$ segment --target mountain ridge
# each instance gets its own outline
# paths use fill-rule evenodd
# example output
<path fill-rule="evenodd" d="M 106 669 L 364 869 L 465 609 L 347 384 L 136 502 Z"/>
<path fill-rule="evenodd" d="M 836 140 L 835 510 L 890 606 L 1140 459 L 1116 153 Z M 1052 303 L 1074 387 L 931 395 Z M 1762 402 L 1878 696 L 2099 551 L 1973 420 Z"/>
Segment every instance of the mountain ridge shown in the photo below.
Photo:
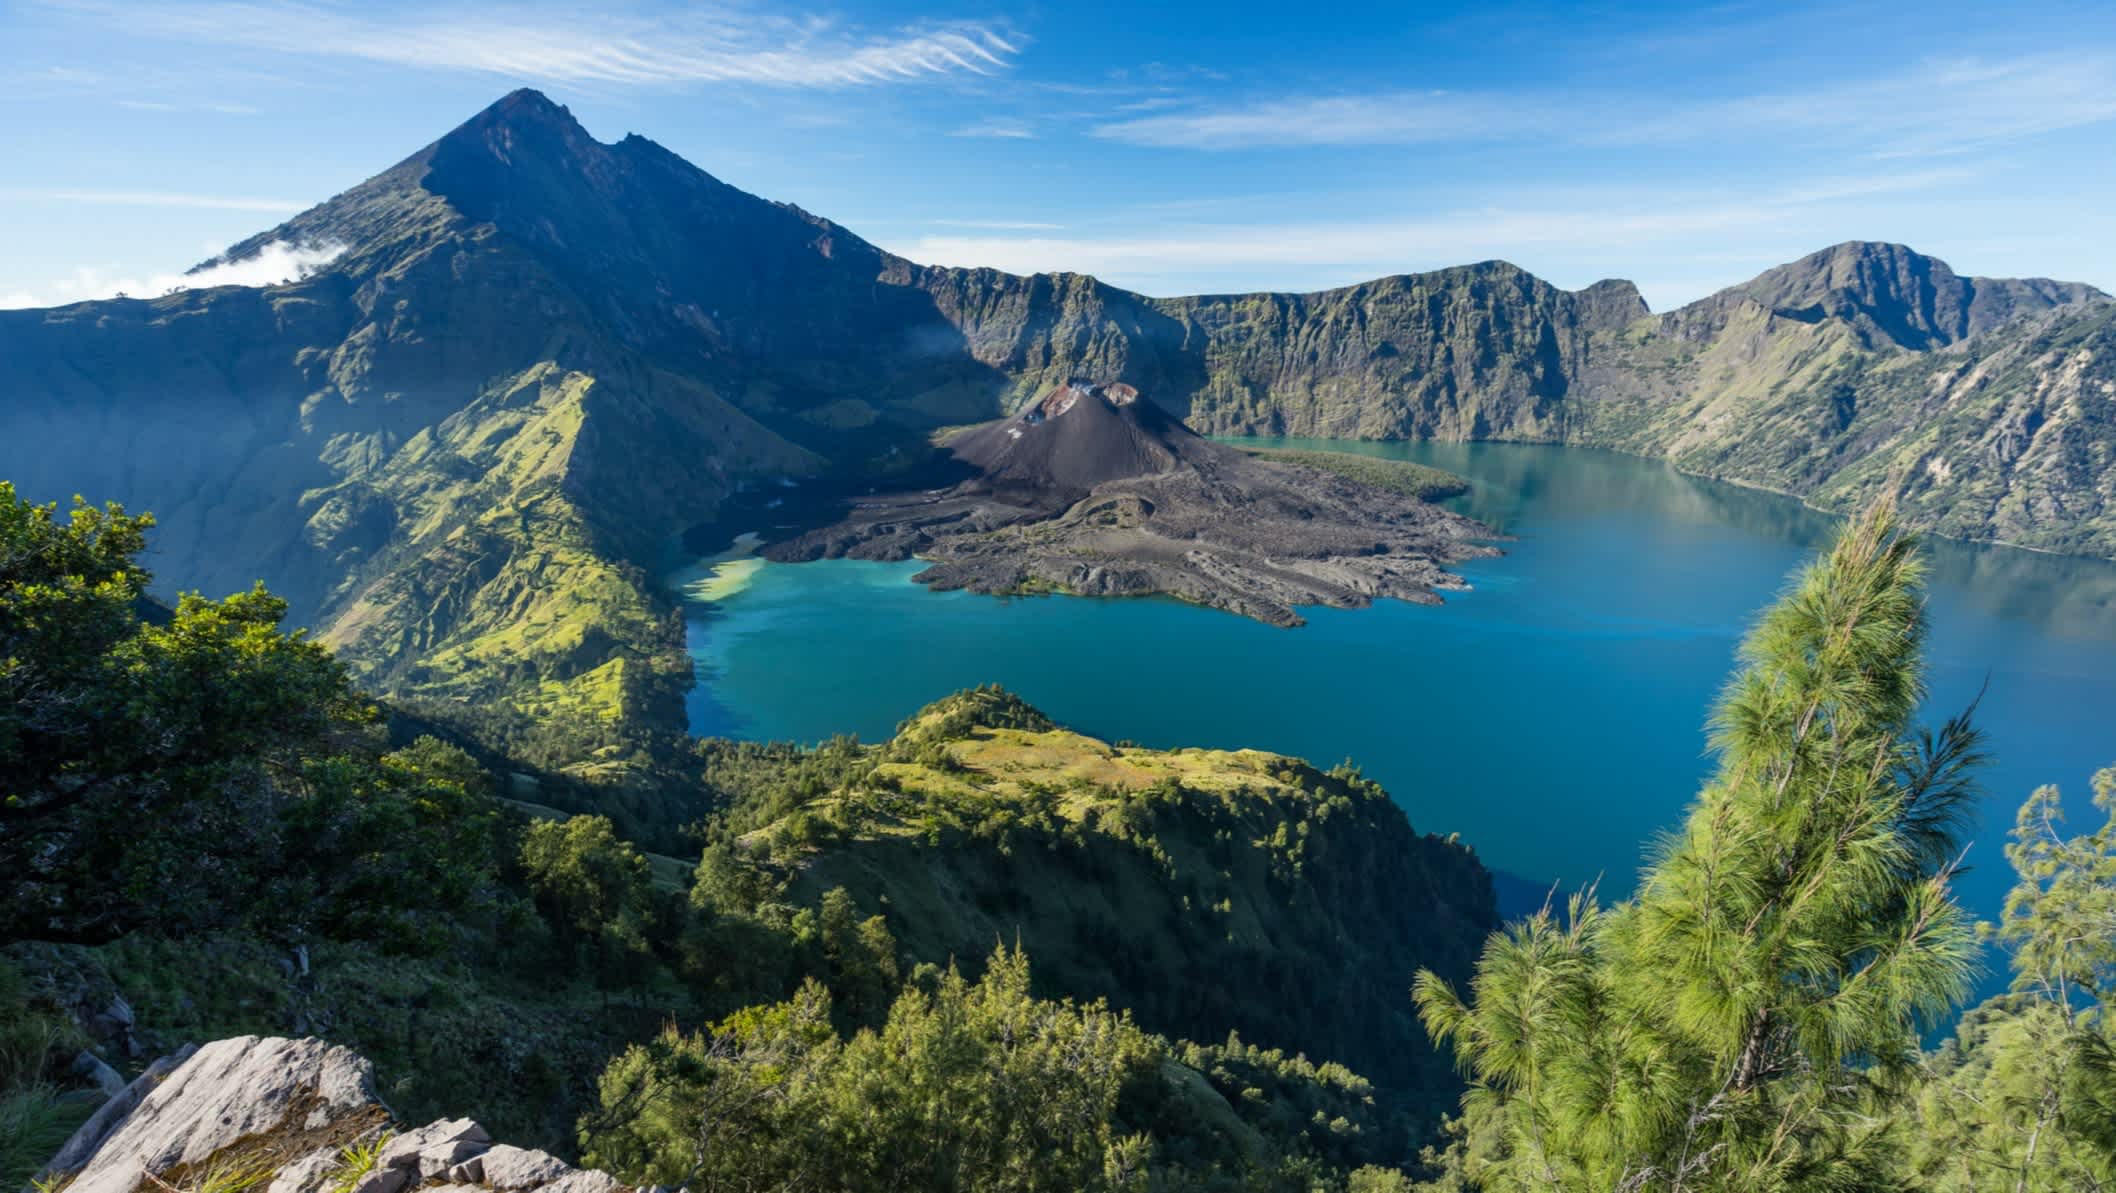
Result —
<path fill-rule="evenodd" d="M 1848 241 L 1660 315 L 1620 279 L 1568 292 L 1504 261 L 1392 276 L 1326 291 L 1149 298 L 1077 273 L 1026 275 L 914 264 L 817 215 L 741 192 L 638 134 L 604 145 L 546 96 L 516 91 L 380 174 L 233 247 L 206 265 L 244 258 L 274 243 L 344 246 L 328 265 L 280 287 L 211 289 L 0 314 L 0 347 L 17 395 L 0 417 L 0 468 L 42 497 L 104 492 L 160 513 L 173 581 L 226 591 L 263 576 L 379 690 L 659 722 L 676 720 L 689 671 L 676 604 L 653 580 L 678 537 L 750 491 L 788 479 L 858 492 L 915 469 L 935 429 L 1003 416 L 1076 376 L 1131 385 L 1201 433 L 1515 440 L 1611 446 L 1841 510 L 1896 484 L 1912 517 L 1947 534 L 2116 557 L 2115 352 L 2108 296 L 2076 282 L 1967 278 L 1902 246 Z"/>

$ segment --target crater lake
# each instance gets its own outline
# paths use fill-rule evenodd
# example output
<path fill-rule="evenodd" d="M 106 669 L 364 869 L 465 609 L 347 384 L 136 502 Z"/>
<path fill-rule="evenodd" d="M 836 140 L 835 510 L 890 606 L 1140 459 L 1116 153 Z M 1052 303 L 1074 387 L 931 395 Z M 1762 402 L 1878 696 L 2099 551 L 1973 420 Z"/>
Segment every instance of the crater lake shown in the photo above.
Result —
<path fill-rule="evenodd" d="M 1655 835 L 1674 826 L 1711 766 L 1705 733 L 1710 706 L 1733 666 L 1739 636 L 1838 522 L 1789 498 L 1685 476 L 1661 462 L 1588 449 L 1533 445 L 1242 440 L 1260 446 L 1320 447 L 1429 464 L 1467 477 L 1471 491 L 1447 504 L 1508 534 L 1503 556 L 1455 568 L 1474 586 L 1437 608 L 1386 601 L 1362 610 L 1304 609 L 1309 625 L 1288 630 L 1162 598 L 995 597 L 928 590 L 911 582 L 921 563 L 763 563 L 738 548 L 685 574 L 689 644 L 698 674 L 688 717 L 698 735 L 811 742 L 844 730 L 877 741 L 923 704 L 961 688 L 996 681 L 1080 732 L 1152 746 L 1255 747 L 1331 764 L 1348 757 L 1387 787 L 1422 832 L 1459 833 L 1506 881 L 1501 902 L 1516 913 L 1547 889 L 1598 881 L 1605 897 L 1625 896 Z M 2037 784 L 2060 783 L 2081 826 L 2093 771 L 2116 762 L 2116 564 L 1929 538 L 1928 719 L 1935 723 L 1976 700 L 1994 760 L 1960 891 L 1979 916 L 1994 917 L 2012 878 L 2001 851 L 2018 804 Z"/>

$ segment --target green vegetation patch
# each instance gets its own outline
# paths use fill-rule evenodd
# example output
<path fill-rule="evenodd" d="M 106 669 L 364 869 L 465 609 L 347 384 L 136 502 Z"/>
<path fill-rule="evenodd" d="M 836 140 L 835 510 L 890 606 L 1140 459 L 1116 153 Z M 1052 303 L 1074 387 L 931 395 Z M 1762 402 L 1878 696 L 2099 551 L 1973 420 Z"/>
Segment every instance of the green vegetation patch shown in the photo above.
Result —
<path fill-rule="evenodd" d="M 1435 502 L 1469 492 L 1469 482 L 1459 475 L 1418 463 L 1343 452 L 1309 449 L 1245 447 L 1241 450 L 1257 458 L 1313 468 L 1341 475 L 1372 487 Z"/>

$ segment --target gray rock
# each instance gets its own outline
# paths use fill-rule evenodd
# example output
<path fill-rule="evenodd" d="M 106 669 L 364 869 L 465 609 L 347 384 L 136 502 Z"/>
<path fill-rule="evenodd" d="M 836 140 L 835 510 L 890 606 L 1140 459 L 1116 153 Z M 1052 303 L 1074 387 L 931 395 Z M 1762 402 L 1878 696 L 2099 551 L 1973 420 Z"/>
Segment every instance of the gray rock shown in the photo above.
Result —
<path fill-rule="evenodd" d="M 537 1187 L 534 1193 L 614 1193 L 623 1186 L 614 1177 L 598 1170 L 571 1170 L 554 1180 Z"/>
<path fill-rule="evenodd" d="M 349 1051 L 322 1041 L 240 1037 L 155 1063 L 140 1080 L 120 1091 L 68 1145 L 47 1172 L 77 1173 L 68 1193 L 140 1193 L 146 1174 L 161 1175 L 180 1165 L 214 1164 L 230 1145 L 277 1141 L 282 1148 L 297 1141 L 304 1154 L 276 1171 L 265 1193 L 327 1193 L 342 1175 L 342 1148 L 381 1129 L 388 1112 L 373 1093 L 369 1063 Z M 480 1123 L 462 1118 L 441 1120 L 393 1135 L 376 1152 L 375 1166 L 352 1184 L 349 1193 L 622 1193 L 627 1188 L 607 1173 L 574 1168 L 547 1152 L 494 1143 Z"/>
<path fill-rule="evenodd" d="M 400 1193 L 412 1183 L 414 1172 L 411 1168 L 378 1166 L 353 1184 L 349 1193 Z"/>
<path fill-rule="evenodd" d="M 317 1130 L 384 1108 L 372 1090 L 372 1065 L 349 1050 L 314 1039 L 297 1040 L 248 1036 L 217 1041 L 199 1050 L 145 1095 L 124 1121 L 103 1139 L 69 1188 L 72 1193 L 134 1193 L 146 1173 L 160 1174 L 178 1165 L 204 1162 L 229 1145 L 248 1136 L 278 1131 Z"/>
<path fill-rule="evenodd" d="M 483 1184 L 496 1189 L 533 1189 L 554 1181 L 568 1173 L 571 1168 L 556 1157 L 542 1151 L 502 1144 L 491 1147 L 481 1158 Z"/>
<path fill-rule="evenodd" d="M 487 1143 L 465 1139 L 437 1145 L 420 1152 L 417 1157 L 417 1168 L 422 1180 L 434 1180 L 478 1159 L 491 1146 Z"/>
<path fill-rule="evenodd" d="M 76 1056 L 69 1070 L 75 1075 L 88 1079 L 101 1091 L 106 1098 L 115 1097 L 124 1092 L 128 1084 L 113 1068 L 91 1052 L 83 1050 Z"/>
<path fill-rule="evenodd" d="M 136 1025 L 136 1016 L 129 1004 L 122 996 L 113 996 L 111 1002 L 91 1022 L 105 1024 L 118 1029 L 129 1029 Z"/>
<path fill-rule="evenodd" d="M 121 1092 L 104 1103 L 69 1139 L 40 1175 L 67 1174 L 77 1172 L 84 1168 L 111 1134 L 124 1124 L 148 1093 L 196 1051 L 195 1046 L 187 1045 L 172 1056 L 160 1058 Z"/>
<path fill-rule="evenodd" d="M 419 1168 L 423 1154 L 430 1152 L 440 1154 L 461 1151 L 443 1164 L 453 1164 L 483 1152 L 491 1143 L 491 1136 L 474 1119 L 441 1120 L 392 1137 L 378 1155 L 378 1166 Z"/>
<path fill-rule="evenodd" d="M 266 1193 L 315 1193 L 323 1187 L 340 1166 L 340 1148 L 324 1148 L 309 1154 L 279 1170 Z"/>

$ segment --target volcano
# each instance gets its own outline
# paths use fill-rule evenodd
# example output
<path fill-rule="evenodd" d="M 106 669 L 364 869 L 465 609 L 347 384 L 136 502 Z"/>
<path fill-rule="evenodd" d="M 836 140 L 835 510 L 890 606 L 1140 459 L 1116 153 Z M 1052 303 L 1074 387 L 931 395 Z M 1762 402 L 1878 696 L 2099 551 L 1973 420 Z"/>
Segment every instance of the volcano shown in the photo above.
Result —
<path fill-rule="evenodd" d="M 835 524 L 765 548 L 766 556 L 784 562 L 836 557 L 930 562 L 914 579 L 932 587 L 1000 594 L 1167 595 L 1285 626 L 1300 625 L 1302 606 L 1362 607 L 1381 597 L 1437 604 L 1439 591 L 1465 587 L 1443 565 L 1496 552 L 1479 541 L 1495 537 L 1488 528 L 1419 499 L 1304 463 L 1260 458 L 1200 436 L 1128 385 L 1073 379 L 1053 388 L 1010 417 L 958 432 L 940 445 L 951 464 L 968 475 L 946 487 L 856 500 Z"/>
<path fill-rule="evenodd" d="M 985 486 L 1051 494 L 1072 494 L 1077 499 L 1101 484 L 1164 472 L 1224 449 L 1196 434 L 1152 404 L 1140 404 L 1137 389 L 1125 384 L 1102 385 L 1075 380 L 1054 389 L 1011 418 L 972 429 L 950 442 L 952 456 L 978 470 Z"/>

